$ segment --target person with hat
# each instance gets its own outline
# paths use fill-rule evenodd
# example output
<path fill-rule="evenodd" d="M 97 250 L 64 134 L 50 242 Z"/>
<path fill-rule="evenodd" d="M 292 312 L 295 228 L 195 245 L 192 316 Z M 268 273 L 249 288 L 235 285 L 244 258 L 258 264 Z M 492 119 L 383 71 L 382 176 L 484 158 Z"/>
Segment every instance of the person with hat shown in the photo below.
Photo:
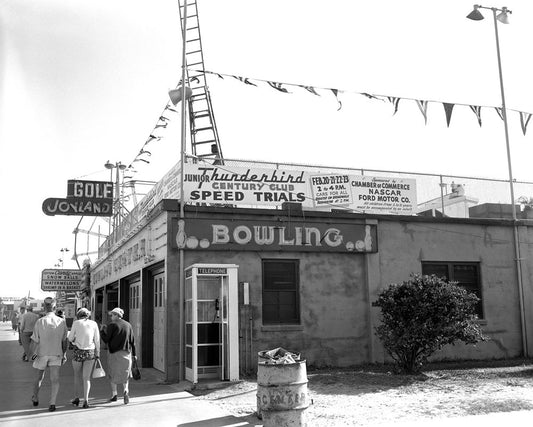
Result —
<path fill-rule="evenodd" d="M 39 318 L 39 315 L 33 312 L 33 307 L 28 305 L 26 312 L 21 316 L 21 320 L 19 325 L 20 337 L 22 345 L 24 349 L 24 353 L 22 359 L 25 362 L 29 361 L 28 355 L 30 355 L 30 351 L 31 337 L 35 324 Z"/>
<path fill-rule="evenodd" d="M 31 399 L 34 407 L 39 405 L 39 393 L 45 374 L 47 366 L 50 372 L 51 392 L 49 411 L 52 412 L 56 410 L 56 400 L 59 389 L 59 378 L 60 368 L 66 360 L 67 340 L 67 328 L 65 320 L 57 316 L 54 312 L 54 302 L 53 298 L 47 297 L 44 301 L 44 305 L 45 315 L 36 321 L 31 339 L 30 353 L 32 353 L 33 367 L 38 370 L 38 373 L 33 386 L 33 394 Z"/>
<path fill-rule="evenodd" d="M 83 383 L 83 408 L 89 408 L 88 399 L 91 386 L 91 376 L 94 364 L 100 355 L 100 335 L 97 323 L 90 319 L 90 311 L 82 307 L 77 312 L 77 319 L 73 323 L 70 331 L 68 335 L 68 340 L 74 345 L 74 350 L 72 362 L 74 373 L 74 378 L 75 398 L 70 402 L 77 407 L 80 403 L 80 384 Z"/>
<path fill-rule="evenodd" d="M 123 384 L 123 392 L 124 404 L 129 404 L 129 378 L 131 377 L 132 357 L 136 358 L 135 346 L 133 329 L 130 323 L 123 319 L 124 311 L 117 307 L 110 311 L 111 322 L 107 327 L 103 326 L 101 332 L 102 340 L 107 344 L 109 353 L 108 360 L 108 371 L 110 378 L 112 396 L 110 402 L 117 401 L 117 384 Z"/>

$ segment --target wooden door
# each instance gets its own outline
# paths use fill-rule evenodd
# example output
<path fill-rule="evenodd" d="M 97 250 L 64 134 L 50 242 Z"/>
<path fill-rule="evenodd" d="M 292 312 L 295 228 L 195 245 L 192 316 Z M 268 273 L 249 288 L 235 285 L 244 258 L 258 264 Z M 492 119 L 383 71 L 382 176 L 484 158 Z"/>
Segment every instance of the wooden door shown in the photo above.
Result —
<path fill-rule="evenodd" d="M 154 318 L 153 321 L 154 328 L 153 335 L 153 367 L 161 371 L 166 372 L 166 366 L 165 347 L 166 339 L 166 286 L 164 273 L 154 275 L 153 280 L 153 290 L 154 294 L 153 303 L 154 304 L 153 313 Z"/>

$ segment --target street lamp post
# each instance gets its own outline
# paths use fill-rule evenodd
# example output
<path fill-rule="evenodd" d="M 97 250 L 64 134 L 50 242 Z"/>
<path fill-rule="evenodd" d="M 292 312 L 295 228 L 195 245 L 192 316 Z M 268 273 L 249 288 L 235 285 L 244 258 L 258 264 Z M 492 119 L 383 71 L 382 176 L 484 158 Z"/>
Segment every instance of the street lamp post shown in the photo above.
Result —
<path fill-rule="evenodd" d="M 521 320 L 522 344 L 524 356 L 528 357 L 528 350 L 524 304 L 523 285 L 522 281 L 521 262 L 521 257 L 518 232 L 517 223 L 517 216 L 515 207 L 514 182 L 512 171 L 511 153 L 510 148 L 507 116 L 501 59 L 498 26 L 498 22 L 505 24 L 509 23 L 508 15 L 513 12 L 506 7 L 499 8 L 491 7 L 485 7 L 481 5 L 474 5 L 473 10 L 467 16 L 467 18 L 476 21 L 484 20 L 484 17 L 478 9 L 486 9 L 492 11 L 494 26 L 499 77 L 502 107 L 502 115 L 504 127 L 509 179 L 512 215 L 513 223 L 513 238 L 519 296 L 519 300 Z"/>
<path fill-rule="evenodd" d="M 120 197 L 119 193 L 120 181 L 120 172 L 128 167 L 120 162 L 111 163 L 108 159 L 105 165 L 105 168 L 110 170 L 110 180 L 113 181 L 113 169 L 117 170 L 116 171 L 115 176 L 115 187 L 113 207 L 113 217 L 112 221 L 113 225 L 113 233 L 119 225 L 119 218 L 121 210 L 120 205 Z M 109 234 L 111 234 L 111 221 L 109 227 Z"/>
<path fill-rule="evenodd" d="M 69 252 L 69 249 L 67 248 L 61 248 L 60 251 L 62 253 L 61 258 L 61 268 L 63 268 L 63 265 L 66 254 L 66 252 Z"/>

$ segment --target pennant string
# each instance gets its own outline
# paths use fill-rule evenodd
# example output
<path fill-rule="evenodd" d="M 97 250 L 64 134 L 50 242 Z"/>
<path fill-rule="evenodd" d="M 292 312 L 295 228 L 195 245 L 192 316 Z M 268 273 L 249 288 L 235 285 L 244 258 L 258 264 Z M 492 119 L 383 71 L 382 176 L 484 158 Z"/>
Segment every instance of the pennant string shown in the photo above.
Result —
<path fill-rule="evenodd" d="M 444 109 L 450 111 L 449 115 L 451 121 L 451 111 L 454 107 L 448 107 L 458 105 L 479 108 L 479 114 L 481 107 L 491 108 L 495 108 L 499 116 L 503 119 L 501 107 L 487 106 L 473 106 L 469 104 L 459 103 L 448 103 L 438 100 L 420 100 L 415 98 L 403 97 L 394 97 L 389 95 L 373 94 L 365 92 L 349 91 L 336 89 L 337 93 L 339 92 L 354 93 L 362 95 L 370 99 L 374 99 L 383 101 L 388 99 L 394 105 L 395 109 L 394 111 L 397 112 L 397 103 L 401 100 L 411 100 L 416 102 L 423 116 L 424 116 L 425 124 L 427 124 L 427 111 L 428 103 L 432 102 L 435 103 L 447 104 L 449 106 Z M 286 86 L 294 86 L 304 88 L 312 94 L 319 95 L 316 91 L 317 89 L 326 90 L 332 90 L 332 88 L 319 87 L 315 86 L 308 86 L 300 84 L 295 84 L 283 82 L 277 82 L 247 77 L 241 77 L 228 74 L 220 73 L 207 70 L 201 70 L 189 69 L 189 71 L 206 73 L 215 75 L 222 79 L 226 76 L 235 78 L 239 80 L 244 79 L 249 82 L 253 81 L 258 82 L 265 82 L 275 89 L 285 93 L 291 93 L 286 88 Z M 519 113 L 531 114 L 508 108 L 507 111 L 515 111 Z M 477 118 L 478 114 L 475 110 L 473 110 Z M 246 84 L 251 84 L 246 82 L 242 81 Z M 479 116 L 478 123 L 481 120 Z"/>

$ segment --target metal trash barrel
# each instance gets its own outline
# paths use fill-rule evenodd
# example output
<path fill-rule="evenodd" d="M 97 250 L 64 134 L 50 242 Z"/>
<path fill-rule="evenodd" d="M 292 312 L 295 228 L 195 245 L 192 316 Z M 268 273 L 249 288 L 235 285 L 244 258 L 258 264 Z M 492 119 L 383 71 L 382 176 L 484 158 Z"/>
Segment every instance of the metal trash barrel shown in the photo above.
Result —
<path fill-rule="evenodd" d="M 262 356 L 263 352 L 259 352 L 257 379 L 257 411 L 258 417 L 263 419 L 264 427 L 307 427 L 306 410 L 309 405 L 309 398 L 307 386 L 306 360 L 299 360 L 295 363 L 275 364 L 271 363 Z"/>

